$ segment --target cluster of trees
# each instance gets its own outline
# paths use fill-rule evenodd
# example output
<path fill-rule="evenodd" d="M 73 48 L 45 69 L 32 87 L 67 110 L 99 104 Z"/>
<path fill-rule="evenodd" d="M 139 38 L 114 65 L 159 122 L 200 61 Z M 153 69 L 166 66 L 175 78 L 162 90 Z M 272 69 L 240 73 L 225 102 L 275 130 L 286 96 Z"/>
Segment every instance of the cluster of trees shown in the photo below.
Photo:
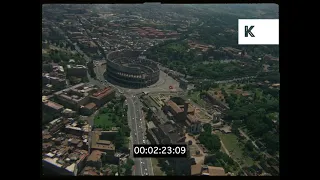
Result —
<path fill-rule="evenodd" d="M 126 134 L 122 128 L 120 128 L 114 140 L 113 139 L 113 144 L 114 144 L 117 151 L 122 152 L 129 152 L 128 149 L 128 144 L 129 142 L 127 134 Z M 130 134 L 130 130 L 129 128 L 129 132 Z"/>
<path fill-rule="evenodd" d="M 275 45 L 270 45 L 272 46 L 243 46 L 243 47 L 246 51 L 246 52 L 252 56 L 256 57 L 261 58 L 265 55 L 268 54 L 270 54 L 275 57 L 279 57 L 279 46 Z"/>
<path fill-rule="evenodd" d="M 245 151 L 244 150 L 244 155 L 250 156 L 253 160 L 258 161 L 262 159 L 263 158 L 261 154 L 262 153 L 259 153 L 255 146 L 254 146 L 252 141 L 251 140 L 247 140 L 244 147 Z"/>
<path fill-rule="evenodd" d="M 225 63 L 217 61 L 208 64 L 202 63 L 194 63 L 192 67 L 187 67 L 186 71 L 188 72 L 188 75 L 196 77 L 205 78 L 209 79 L 222 80 L 236 78 L 247 76 L 251 76 L 256 75 L 260 68 L 258 66 L 242 67 L 240 63 L 239 62 L 235 62 Z"/>
<path fill-rule="evenodd" d="M 146 112 L 147 112 L 146 119 L 149 121 L 151 121 L 153 114 L 152 110 L 149 108 L 148 108 Z"/>
<path fill-rule="evenodd" d="M 102 154 L 101 158 L 102 164 L 102 165 L 106 170 L 107 168 L 111 170 L 111 174 L 114 175 L 116 175 L 116 173 L 119 173 L 119 166 L 118 165 L 110 164 L 110 160 L 111 160 L 110 156 L 106 155 L 107 154 Z M 125 168 L 123 164 L 122 166 L 120 166 L 121 169 L 122 167 Z"/>
<path fill-rule="evenodd" d="M 173 176 L 175 174 L 174 169 L 170 162 L 169 163 L 169 159 L 162 158 L 158 158 L 158 166 L 161 168 L 161 172 L 162 171 L 168 176 Z"/>
<path fill-rule="evenodd" d="M 243 67 L 240 62 L 234 62 L 226 63 L 218 61 L 214 61 L 209 63 L 204 63 L 204 61 L 208 61 L 208 57 L 211 55 L 214 55 L 215 59 L 225 59 L 227 56 L 221 56 L 221 57 L 213 53 L 208 52 L 201 55 L 197 55 L 197 50 L 192 50 L 188 51 L 189 48 L 187 42 L 174 42 L 163 46 L 149 50 L 146 54 L 148 58 L 153 59 L 157 61 L 171 69 L 194 77 L 212 79 L 218 80 L 229 79 L 237 77 L 249 76 L 256 75 L 261 68 L 260 66 L 254 64 L 250 66 Z"/>
<path fill-rule="evenodd" d="M 218 88 L 219 86 L 219 85 L 215 83 L 211 80 L 206 81 L 202 80 L 194 80 L 190 82 L 194 83 L 194 91 L 199 91 L 201 92 L 200 96 L 202 96 L 204 92 L 206 92 L 211 88 Z M 191 93 L 191 91 L 188 91 L 189 96 Z"/>
<path fill-rule="evenodd" d="M 212 134 L 212 128 L 210 124 L 205 124 L 203 128 L 204 128 L 204 132 L 201 132 L 199 137 L 198 138 L 201 144 L 203 144 L 211 153 L 215 153 L 220 151 L 221 145 L 220 139 L 218 135 Z"/>
<path fill-rule="evenodd" d="M 271 167 L 270 166 L 280 167 L 279 166 L 279 161 L 273 158 L 269 157 L 265 157 L 265 159 L 261 159 L 259 165 L 260 163 L 260 165 L 266 172 L 270 173 L 274 176 L 280 175 L 278 174 L 280 173 L 276 171 Z"/>
<path fill-rule="evenodd" d="M 48 35 L 44 33 L 42 33 L 43 37 L 41 37 L 45 40 L 51 41 L 53 42 L 57 42 L 65 39 L 66 38 L 54 29 L 51 27 L 49 27 L 50 30 Z"/>
<path fill-rule="evenodd" d="M 183 164 L 184 165 L 176 166 L 175 165 L 175 160 L 177 159 L 167 158 L 157 158 L 158 160 L 158 166 L 160 167 L 161 171 L 165 173 L 167 177 L 168 176 L 178 176 L 176 175 L 183 176 L 187 175 L 191 172 L 187 170 L 189 169 L 187 168 L 191 168 L 190 167 L 187 162 L 189 160 L 185 159 L 186 163 L 179 162 Z"/>
<path fill-rule="evenodd" d="M 261 97 L 263 102 L 266 102 L 267 100 L 267 98 L 279 99 L 279 89 L 275 88 L 270 88 L 269 86 L 271 85 L 263 85 L 251 84 L 247 84 L 242 87 L 242 88 L 244 91 L 248 91 L 257 92 L 256 89 L 259 89 L 262 93 L 263 91 L 264 96 Z M 243 99 L 242 101 L 244 101 Z M 232 104 L 231 102 L 230 104 Z M 235 98 L 234 99 L 235 101 Z"/>
<path fill-rule="evenodd" d="M 268 85 L 264 86 L 252 84 L 247 84 L 241 88 L 246 91 L 252 92 L 252 97 L 245 97 L 241 95 L 229 94 L 222 88 L 221 91 L 225 98 L 225 102 L 229 105 L 230 109 L 226 112 L 226 116 L 223 118 L 231 125 L 233 133 L 240 137 L 240 133 L 238 129 L 245 125 L 255 138 L 261 138 L 262 143 L 265 143 L 267 150 L 270 154 L 273 154 L 279 150 L 279 136 L 277 132 L 276 124 L 273 122 L 274 120 L 279 121 L 278 116 L 273 115 L 279 111 L 279 89 L 270 89 Z M 209 81 L 200 81 L 202 82 L 195 85 L 196 89 L 201 91 L 200 97 L 203 93 L 202 91 L 206 91 L 213 86 L 217 88 L 217 85 Z M 256 153 L 257 152 L 253 151 L 248 154 L 255 159 L 259 158 Z M 230 88 L 233 89 L 238 88 L 236 85 Z"/>
<path fill-rule="evenodd" d="M 93 61 L 91 61 L 87 63 L 88 71 L 88 72 L 90 76 L 90 77 L 95 78 L 96 78 L 96 73 L 94 71 L 94 66 Z"/>
<path fill-rule="evenodd" d="M 279 137 L 278 133 L 274 133 L 275 129 L 275 125 L 273 120 L 277 120 L 277 117 L 270 115 L 275 112 L 279 112 L 279 99 L 260 90 L 256 89 L 253 94 L 253 96 L 249 98 L 247 97 L 232 95 L 225 97 L 231 109 L 226 112 L 227 115 L 223 119 L 227 121 L 232 122 L 232 128 L 235 134 L 240 135 L 237 129 L 241 126 L 245 125 L 255 138 L 260 138 L 266 144 L 267 150 L 270 154 L 273 154 L 279 150 Z"/>
<path fill-rule="evenodd" d="M 128 158 L 126 163 L 120 166 L 121 170 L 122 168 L 125 169 L 124 173 L 123 175 L 127 176 L 131 176 L 132 174 L 132 168 L 134 164 L 134 161 L 132 159 Z"/>
<path fill-rule="evenodd" d="M 241 95 L 229 94 L 222 88 L 221 89 L 222 94 L 224 95 L 225 101 L 229 106 L 230 110 L 226 111 L 226 115 L 224 119 L 227 123 L 231 124 L 232 132 L 240 138 L 240 133 L 238 129 L 245 125 L 255 138 L 260 138 L 263 143 L 265 143 L 267 151 L 271 154 L 276 153 L 279 149 L 279 136 L 277 128 L 275 123 L 273 122 L 274 120 L 279 121 L 278 113 L 279 111 L 279 90 L 275 89 L 270 89 L 269 86 L 263 86 L 263 87 L 253 84 L 248 84 L 242 87 L 243 90 L 252 92 L 252 97 L 245 97 Z M 202 90 L 206 91 L 213 86 L 217 87 L 217 85 L 213 83 L 203 81 L 196 86 L 196 89 L 201 91 L 200 96 L 203 94 Z M 258 156 L 256 151 L 250 150 L 250 147 L 248 155 L 254 159 L 258 159 L 261 157 Z M 238 88 L 235 84 L 231 89 Z"/>
<path fill-rule="evenodd" d="M 120 95 L 119 99 L 121 104 L 125 104 L 124 103 L 126 99 L 126 97 L 124 95 Z"/>
<path fill-rule="evenodd" d="M 48 54 L 43 54 L 42 56 L 42 60 L 45 62 L 51 62 L 64 64 L 66 65 L 69 61 L 70 59 L 74 59 L 77 64 L 80 64 L 85 65 L 85 60 L 82 55 L 78 54 L 74 54 L 66 51 L 54 50 L 51 49 Z"/>
<path fill-rule="evenodd" d="M 108 117 L 104 122 L 109 121 L 112 123 L 105 123 L 109 125 L 109 126 L 100 127 L 103 128 L 105 130 L 110 130 L 113 126 L 120 127 L 125 135 L 126 136 L 130 136 L 130 129 L 128 125 L 127 116 L 127 106 L 124 106 L 120 99 L 116 100 L 117 99 L 114 99 L 108 103 L 108 107 L 104 107 L 99 110 L 99 114 L 94 118 L 102 117 L 101 115 L 107 115 L 103 117 Z M 99 128 L 98 125 L 95 127 Z"/>
<path fill-rule="evenodd" d="M 208 14 L 203 14 L 198 16 L 201 22 L 205 22 L 203 26 L 197 26 L 191 27 L 187 33 L 196 32 L 200 35 L 194 40 L 205 44 L 214 45 L 216 48 L 210 48 L 205 52 L 201 52 L 202 55 L 198 55 L 199 51 L 191 49 L 190 50 L 186 40 L 187 37 L 183 35 L 180 39 L 167 41 L 151 48 L 146 53 L 147 57 L 159 62 L 170 69 L 196 77 L 215 79 L 217 80 L 236 77 L 256 75 L 260 71 L 261 67 L 259 63 L 252 63 L 252 61 L 246 61 L 252 65 L 241 66 L 241 64 L 236 62 L 230 63 L 224 63 L 216 62 L 208 64 L 203 64 L 203 61 L 208 61 L 209 57 L 213 56 L 215 61 L 216 60 L 234 59 L 236 57 L 221 50 L 222 47 L 230 47 L 240 49 L 251 56 L 253 60 L 257 60 L 267 54 L 270 54 L 275 57 L 279 57 L 279 50 L 278 46 L 239 46 L 237 42 L 237 31 L 225 31 L 232 29 L 237 29 L 236 24 L 237 24 L 238 16 L 221 13 L 217 13 L 213 18 Z"/>
<path fill-rule="evenodd" d="M 83 120 L 78 120 L 78 123 L 77 123 L 79 127 L 81 127 L 85 125 L 85 121 Z"/>
<path fill-rule="evenodd" d="M 280 75 L 279 71 L 273 71 L 269 72 L 259 73 L 256 79 L 259 81 L 259 80 L 262 81 L 268 80 L 269 82 L 274 83 L 279 83 L 280 81 Z"/>
<path fill-rule="evenodd" d="M 51 39 L 46 41 L 49 43 L 42 43 L 42 48 L 49 48 L 49 44 L 51 44 L 57 47 L 64 49 L 71 50 L 75 50 L 75 46 L 72 44 L 68 42 L 63 39 Z"/>
<path fill-rule="evenodd" d="M 105 107 L 100 109 L 99 114 L 95 117 L 95 121 L 96 119 L 104 117 L 104 126 L 100 125 L 94 125 L 95 128 L 103 128 L 103 130 L 109 130 L 113 127 L 119 127 L 118 133 L 113 141 L 117 150 L 122 151 L 127 151 L 128 147 L 127 148 L 128 142 L 128 138 L 130 135 L 131 130 L 130 130 L 127 119 L 127 106 L 124 106 L 124 100 L 126 100 L 122 97 L 121 97 L 118 99 L 114 99 L 109 102 L 107 108 Z"/>
<path fill-rule="evenodd" d="M 97 50 L 97 52 L 91 52 L 86 50 L 86 47 L 82 47 L 79 43 L 79 47 L 83 50 L 84 53 L 85 51 L 86 55 L 92 59 L 101 59 L 105 57 L 105 56 L 102 55 L 106 53 L 101 53 L 101 50 L 100 53 L 102 54 L 99 54 Z"/>
<path fill-rule="evenodd" d="M 219 151 L 214 154 L 215 155 L 210 155 L 205 157 L 204 164 L 211 166 L 223 167 L 224 168 L 226 172 L 230 172 L 232 167 L 236 166 L 236 164 L 233 159 L 226 154 L 220 151 Z"/>
<path fill-rule="evenodd" d="M 200 36 L 198 39 L 200 41 L 207 44 L 211 44 L 216 46 L 216 48 L 225 47 L 230 47 L 239 48 L 237 42 L 237 36 L 236 32 L 234 33 L 230 33 L 224 32 L 225 28 L 226 27 L 219 26 L 215 26 L 211 27 L 210 24 L 211 24 L 209 21 L 209 27 L 198 29 Z"/>
<path fill-rule="evenodd" d="M 273 46 L 242 46 L 238 45 L 237 39 L 237 31 L 230 32 L 225 30 L 230 29 L 237 30 L 237 22 L 240 17 L 236 15 L 232 15 L 224 13 L 214 13 L 213 17 L 211 12 L 210 14 L 199 16 L 200 21 L 204 22 L 203 26 L 193 28 L 200 34 L 198 40 L 207 44 L 211 44 L 216 46 L 216 48 L 223 47 L 231 47 L 245 50 L 248 54 L 252 56 L 261 57 L 266 54 L 271 54 L 272 56 L 279 57 L 279 47 L 275 45 Z"/>

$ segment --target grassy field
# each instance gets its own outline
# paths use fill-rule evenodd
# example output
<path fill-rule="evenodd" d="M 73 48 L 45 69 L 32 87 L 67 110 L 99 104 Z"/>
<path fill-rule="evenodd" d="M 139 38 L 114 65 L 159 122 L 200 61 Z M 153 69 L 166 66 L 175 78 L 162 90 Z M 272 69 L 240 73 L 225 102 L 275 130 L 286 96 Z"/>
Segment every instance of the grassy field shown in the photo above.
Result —
<path fill-rule="evenodd" d="M 223 153 L 227 153 L 226 152 L 222 146 L 221 145 L 220 151 L 222 151 Z"/>
<path fill-rule="evenodd" d="M 200 98 L 200 92 L 198 91 L 194 91 L 196 92 L 191 92 L 193 93 L 187 96 L 189 98 L 194 102 L 199 105 L 203 107 L 205 107 L 206 103 L 203 99 Z"/>
<path fill-rule="evenodd" d="M 224 134 L 220 132 L 215 133 L 218 135 L 233 158 L 238 161 L 239 160 L 243 161 L 244 164 L 242 165 L 249 166 L 250 166 L 254 164 L 254 162 L 250 157 L 246 157 L 243 155 L 243 151 L 242 149 L 244 145 L 240 142 L 238 142 L 236 135 L 232 134 Z"/>
<path fill-rule="evenodd" d="M 155 176 L 165 176 L 165 173 L 161 171 L 161 169 L 158 165 L 158 160 L 155 158 L 151 158 L 153 170 Z"/>
<path fill-rule="evenodd" d="M 94 121 L 94 125 L 97 126 L 99 125 L 103 127 L 107 126 L 108 127 L 113 127 L 116 125 L 111 121 L 110 117 L 113 115 L 110 113 L 106 113 L 108 114 L 100 114 L 99 116 L 95 117 Z"/>

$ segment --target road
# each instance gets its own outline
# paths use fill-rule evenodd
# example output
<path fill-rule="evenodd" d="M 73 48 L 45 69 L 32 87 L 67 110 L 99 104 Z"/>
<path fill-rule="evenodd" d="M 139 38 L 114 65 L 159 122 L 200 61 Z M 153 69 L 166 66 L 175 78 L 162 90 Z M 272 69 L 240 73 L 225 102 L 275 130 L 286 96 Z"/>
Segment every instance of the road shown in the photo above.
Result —
<path fill-rule="evenodd" d="M 99 68 L 100 67 L 95 67 L 97 68 L 94 68 L 98 80 L 93 79 L 87 72 L 87 76 L 90 83 L 96 85 L 101 88 L 104 88 L 105 86 L 103 82 L 104 81 L 103 74 L 104 73 L 100 73 Z M 59 33 L 65 37 L 68 42 L 74 45 L 75 49 L 79 54 L 83 55 L 83 56 L 87 63 L 93 60 L 85 54 L 77 45 L 77 43 L 73 43 L 63 31 L 59 28 L 59 27 L 55 29 L 59 32 Z"/>
<path fill-rule="evenodd" d="M 247 80 L 247 81 L 251 79 L 257 78 L 257 74 L 256 76 L 250 76 L 238 78 L 231 79 L 225 80 L 216 81 L 213 79 L 205 79 L 203 80 L 199 79 L 198 81 L 202 81 L 213 82 L 217 84 L 231 83 L 232 82 L 243 81 Z M 194 80 L 196 81 L 198 80 Z"/>
<path fill-rule="evenodd" d="M 85 54 L 79 47 L 78 45 L 77 47 L 77 43 L 72 42 L 69 38 L 65 33 L 65 32 L 58 27 L 54 29 L 56 30 L 56 31 L 66 38 L 66 39 L 69 43 L 74 45 L 75 49 L 79 54 L 83 55 L 83 56 L 87 63 L 88 62 L 92 61 L 92 59 Z"/>
<path fill-rule="evenodd" d="M 131 129 L 131 134 L 130 138 L 131 140 L 130 145 L 131 153 L 130 155 L 133 159 L 135 163 L 134 168 L 133 175 L 140 176 L 150 175 L 154 175 L 151 160 L 151 158 L 133 158 L 132 151 L 133 153 L 133 144 L 140 144 L 147 143 L 147 139 L 145 136 L 146 126 L 144 118 L 142 116 L 142 108 L 141 110 L 142 105 L 137 95 L 136 97 L 137 92 L 131 91 L 133 92 L 126 92 L 122 89 L 124 88 L 114 86 L 120 93 L 125 95 L 127 99 L 126 102 L 128 105 L 128 122 L 129 126 Z M 101 63 L 96 63 L 96 67 L 95 69 L 98 81 L 97 82 L 101 84 L 104 84 L 105 80 L 103 74 L 103 72 L 100 67 Z"/>
<path fill-rule="evenodd" d="M 217 84 L 231 83 L 232 82 L 241 81 L 253 79 L 257 78 L 257 75 L 253 76 L 250 76 L 238 78 L 235 78 L 227 80 L 223 80 L 217 81 L 213 79 L 205 79 L 205 81 L 212 81 Z M 164 66 L 158 62 L 154 61 L 153 62 L 158 64 L 160 69 L 163 71 L 165 71 L 166 70 L 178 75 L 183 76 L 185 75 L 179 72 L 175 71 L 174 71 Z"/>
<path fill-rule="evenodd" d="M 249 76 L 249 77 L 235 78 L 231 80 L 225 80 L 219 81 L 215 81 L 216 84 L 220 84 L 233 82 L 247 80 L 256 78 L 258 76 Z"/>
<path fill-rule="evenodd" d="M 131 151 L 133 151 L 133 144 L 147 144 L 145 135 L 146 125 L 143 117 L 142 116 L 141 105 L 138 97 L 132 94 L 126 94 L 128 107 L 128 120 L 130 124 L 131 130 L 131 136 L 132 140 L 131 145 Z M 133 174 L 136 175 L 140 176 L 147 175 L 154 175 L 153 170 L 150 158 L 134 158 L 135 166 Z"/>
<path fill-rule="evenodd" d="M 229 157 L 231 157 L 231 156 L 228 150 L 225 146 L 223 142 L 223 141 L 220 140 L 221 145 L 224 150 Z"/>
<path fill-rule="evenodd" d="M 83 56 L 87 63 L 93 60 L 85 54 L 77 45 L 77 44 L 72 42 L 64 32 L 58 27 L 56 29 L 58 32 L 59 33 L 64 36 L 69 43 L 74 45 L 76 50 L 79 54 L 83 55 Z M 93 79 L 89 74 L 88 72 L 87 75 L 87 76 L 90 83 L 95 85 L 99 87 L 99 88 L 103 88 L 106 87 L 105 85 L 97 80 Z M 94 114 L 89 117 L 90 120 L 89 121 L 90 126 L 93 127 L 93 118 L 96 114 L 98 112 L 97 110 Z M 90 153 L 91 137 L 91 133 L 90 131 L 88 139 L 89 143 L 89 151 Z"/>
<path fill-rule="evenodd" d="M 239 132 L 248 140 L 251 141 L 254 146 L 259 150 L 261 149 L 256 145 L 255 141 L 252 141 L 250 137 L 243 131 L 242 130 L 241 128 L 238 128 Z"/>
<path fill-rule="evenodd" d="M 130 145 L 131 152 L 130 156 L 132 157 L 134 161 L 135 162 L 133 175 L 140 176 L 150 175 L 154 175 L 151 160 L 150 158 L 133 158 L 132 152 L 133 152 L 133 144 L 140 144 L 147 143 L 146 140 L 145 136 L 146 126 L 144 119 L 142 116 L 141 103 L 139 99 L 135 94 L 136 93 L 127 93 L 123 95 L 125 95 L 127 99 L 128 109 L 128 122 L 131 129 L 131 137 L 130 135 L 131 140 Z M 96 72 L 97 78 L 100 80 L 93 80 L 91 77 L 91 81 L 99 84 L 103 86 L 106 86 L 100 81 L 105 81 L 102 72 L 98 70 L 100 68 L 96 68 Z M 124 93 L 124 91 L 120 88 L 116 88 L 119 92 Z"/>
<path fill-rule="evenodd" d="M 96 74 L 97 79 L 103 82 L 105 81 L 103 74 L 104 74 L 105 69 L 102 68 L 101 66 L 102 66 L 101 64 L 105 62 L 103 61 L 94 61 L 94 66 L 95 64 L 94 70 Z"/>

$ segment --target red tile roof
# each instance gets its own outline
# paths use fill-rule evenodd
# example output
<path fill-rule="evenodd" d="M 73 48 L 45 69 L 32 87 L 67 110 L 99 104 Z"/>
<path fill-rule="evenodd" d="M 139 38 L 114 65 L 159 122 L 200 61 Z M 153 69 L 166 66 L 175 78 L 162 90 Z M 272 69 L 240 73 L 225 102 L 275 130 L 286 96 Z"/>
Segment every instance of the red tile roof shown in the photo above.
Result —
<path fill-rule="evenodd" d="M 179 106 L 175 103 L 172 101 L 170 100 L 166 103 L 177 113 L 183 112 Z"/>
<path fill-rule="evenodd" d="M 111 87 L 107 87 L 101 91 L 98 92 L 93 94 L 92 96 L 96 98 L 100 99 L 112 93 L 113 91 L 114 93 L 114 89 Z"/>
<path fill-rule="evenodd" d="M 94 103 L 89 103 L 85 105 L 85 108 L 90 109 L 92 109 L 96 107 L 96 104 Z"/>

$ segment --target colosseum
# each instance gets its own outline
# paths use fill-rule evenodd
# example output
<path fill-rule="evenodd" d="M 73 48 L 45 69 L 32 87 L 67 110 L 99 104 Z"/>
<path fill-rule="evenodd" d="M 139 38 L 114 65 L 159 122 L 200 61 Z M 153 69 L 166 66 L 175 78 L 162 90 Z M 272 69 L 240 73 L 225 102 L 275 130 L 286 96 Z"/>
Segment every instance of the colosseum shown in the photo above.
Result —
<path fill-rule="evenodd" d="M 107 56 L 107 63 L 105 77 L 108 82 L 124 87 L 131 88 L 141 88 L 149 86 L 155 83 L 159 80 L 160 71 L 158 65 L 152 61 L 140 56 L 143 51 L 136 51 L 124 50 L 122 51 L 118 51 L 110 52 Z"/>

